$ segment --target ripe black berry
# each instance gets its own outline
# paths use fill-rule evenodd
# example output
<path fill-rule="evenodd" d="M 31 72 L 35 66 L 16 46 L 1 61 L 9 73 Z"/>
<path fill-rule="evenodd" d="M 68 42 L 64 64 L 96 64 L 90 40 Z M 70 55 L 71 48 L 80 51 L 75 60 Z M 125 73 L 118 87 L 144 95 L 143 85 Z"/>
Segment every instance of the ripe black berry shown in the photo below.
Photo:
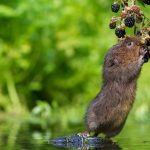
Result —
<path fill-rule="evenodd" d="M 117 12 L 119 11 L 120 7 L 121 6 L 117 3 L 113 3 L 111 6 L 112 12 L 118 13 Z"/>
<path fill-rule="evenodd" d="M 117 27 L 119 28 L 116 28 L 115 33 L 118 38 L 124 37 L 126 33 L 125 30 L 126 29 L 121 28 Z"/>
<path fill-rule="evenodd" d="M 110 22 L 109 27 L 111 29 L 115 29 L 116 27 L 116 22 Z"/>
<path fill-rule="evenodd" d="M 150 5 L 150 0 L 142 0 L 143 2 L 144 3 L 148 5 Z"/>
<path fill-rule="evenodd" d="M 124 21 L 125 25 L 128 27 L 133 27 L 135 23 L 135 20 L 133 16 L 131 16 L 127 17 Z"/>

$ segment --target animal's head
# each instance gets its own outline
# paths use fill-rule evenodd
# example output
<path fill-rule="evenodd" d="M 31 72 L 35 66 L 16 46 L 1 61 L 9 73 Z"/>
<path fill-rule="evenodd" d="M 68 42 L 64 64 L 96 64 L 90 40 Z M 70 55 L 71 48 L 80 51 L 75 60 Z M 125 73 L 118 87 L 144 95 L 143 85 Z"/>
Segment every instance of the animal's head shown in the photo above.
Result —
<path fill-rule="evenodd" d="M 140 40 L 140 39 L 136 37 L 126 37 L 126 38 L 120 41 L 110 49 L 105 58 L 103 75 L 106 80 L 116 80 L 126 82 L 137 78 L 140 72 L 141 68 L 144 63 L 144 62 L 148 61 L 148 59 L 147 55 L 148 51 L 145 46 L 144 47 Z"/>

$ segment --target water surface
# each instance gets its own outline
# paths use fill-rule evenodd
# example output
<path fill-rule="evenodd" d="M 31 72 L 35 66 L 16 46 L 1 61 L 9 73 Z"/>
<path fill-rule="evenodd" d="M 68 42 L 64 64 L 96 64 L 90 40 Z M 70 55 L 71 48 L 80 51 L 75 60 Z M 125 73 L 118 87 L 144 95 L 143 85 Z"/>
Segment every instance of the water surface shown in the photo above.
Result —
<path fill-rule="evenodd" d="M 57 131 L 51 129 L 47 130 L 43 130 L 39 128 L 28 124 L 16 122 L 12 122 L 14 123 L 0 123 L 0 149 L 3 150 L 47 150 L 74 149 L 78 149 L 77 147 L 69 147 L 69 148 L 53 146 L 54 145 L 49 144 L 49 139 L 73 134 L 83 130 L 83 127 L 80 126 L 74 127 L 68 130 L 59 130 L 59 126 Z M 106 143 L 102 143 L 100 146 L 95 148 L 93 147 L 90 149 L 108 150 L 150 150 L 150 122 L 140 123 L 134 121 L 129 123 L 127 123 L 122 131 L 118 136 L 113 139 L 112 143 L 110 142 Z M 89 149 L 90 148 L 84 147 L 82 148 L 79 149 Z"/>

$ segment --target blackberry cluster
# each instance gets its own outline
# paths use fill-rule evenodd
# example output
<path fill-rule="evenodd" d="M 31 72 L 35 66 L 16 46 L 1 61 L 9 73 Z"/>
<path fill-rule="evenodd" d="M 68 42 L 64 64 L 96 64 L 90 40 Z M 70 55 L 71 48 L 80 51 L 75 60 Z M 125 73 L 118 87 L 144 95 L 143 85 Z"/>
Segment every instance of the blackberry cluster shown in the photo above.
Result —
<path fill-rule="evenodd" d="M 142 28 L 145 28 L 145 24 L 148 24 L 148 23 L 145 22 L 148 21 L 149 23 L 149 25 L 148 25 L 150 28 L 150 20 L 144 15 L 145 14 L 141 11 L 140 6 L 136 5 L 136 1 L 138 0 L 120 0 L 120 4 L 119 1 L 119 0 L 116 1 L 118 2 L 114 2 L 111 6 L 112 12 L 118 13 L 120 9 L 120 16 L 118 17 L 112 17 L 111 21 L 110 19 L 109 28 L 111 29 L 115 29 L 115 33 L 118 38 L 122 38 L 125 37 L 126 33 L 126 28 L 134 28 L 134 33 L 136 36 L 140 36 L 145 41 L 146 45 L 150 46 L 150 35 L 148 38 L 147 36 L 147 32 L 149 31 L 150 33 L 150 29 L 148 30 L 143 32 Z M 146 3 L 144 4 L 150 5 L 150 0 L 141 0 L 141 2 Z M 139 32 L 136 31 L 140 30 L 139 31 Z M 140 28 L 137 27 L 139 26 Z"/>

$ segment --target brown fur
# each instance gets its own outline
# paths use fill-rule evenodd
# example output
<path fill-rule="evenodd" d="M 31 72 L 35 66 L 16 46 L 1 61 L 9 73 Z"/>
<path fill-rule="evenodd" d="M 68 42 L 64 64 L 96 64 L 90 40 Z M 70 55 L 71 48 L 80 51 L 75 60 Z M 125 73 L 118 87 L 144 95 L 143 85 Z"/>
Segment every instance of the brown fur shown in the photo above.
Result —
<path fill-rule="evenodd" d="M 87 110 L 86 117 L 86 121 L 87 131 L 90 132 L 94 132 L 97 134 L 102 133 L 106 134 L 107 137 L 112 137 L 119 133 L 121 130 L 123 126 L 132 107 L 135 98 L 136 92 L 136 88 L 137 80 L 141 70 L 141 68 L 144 62 L 143 58 L 145 53 L 143 48 L 142 47 L 138 38 L 132 37 L 127 37 L 127 38 L 119 42 L 110 49 L 107 54 L 105 58 L 103 69 L 103 84 L 102 88 L 100 92 L 96 97 L 90 104 Z"/>

